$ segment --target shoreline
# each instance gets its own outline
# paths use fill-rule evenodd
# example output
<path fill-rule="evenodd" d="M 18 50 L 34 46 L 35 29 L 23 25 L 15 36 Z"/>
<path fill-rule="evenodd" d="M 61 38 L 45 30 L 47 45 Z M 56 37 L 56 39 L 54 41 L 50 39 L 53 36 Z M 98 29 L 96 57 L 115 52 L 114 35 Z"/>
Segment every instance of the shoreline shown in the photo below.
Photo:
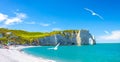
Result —
<path fill-rule="evenodd" d="M 26 53 L 23 52 L 25 51 L 20 51 L 21 49 L 33 47 L 38 47 L 36 46 L 19 46 L 15 47 L 11 46 L 10 47 L 9 49 L 0 48 L 0 61 L 3 62 L 57 62 L 52 60 L 41 58 L 43 57 L 37 57 L 30 55 Z"/>

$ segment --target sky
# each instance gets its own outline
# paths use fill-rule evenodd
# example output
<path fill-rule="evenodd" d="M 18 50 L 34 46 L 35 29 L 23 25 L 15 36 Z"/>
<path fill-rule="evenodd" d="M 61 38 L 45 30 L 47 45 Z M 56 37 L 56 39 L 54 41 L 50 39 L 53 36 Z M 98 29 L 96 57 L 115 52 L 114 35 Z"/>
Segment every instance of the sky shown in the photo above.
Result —
<path fill-rule="evenodd" d="M 54 30 L 66 30 L 75 29 L 79 30 L 84 29 L 91 31 L 89 32 L 94 35 L 98 43 L 120 43 L 120 4 L 120 0 L 0 0 L 0 27 L 2 28 L 17 29 L 29 31 L 46 32 L 50 32 Z"/>

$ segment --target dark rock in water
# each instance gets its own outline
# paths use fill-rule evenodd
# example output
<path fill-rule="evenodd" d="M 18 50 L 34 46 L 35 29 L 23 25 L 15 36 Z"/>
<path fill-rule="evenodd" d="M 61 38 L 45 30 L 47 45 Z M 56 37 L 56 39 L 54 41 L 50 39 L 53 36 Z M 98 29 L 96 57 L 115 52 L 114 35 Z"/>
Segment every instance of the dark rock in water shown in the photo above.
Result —
<path fill-rule="evenodd" d="M 59 34 L 57 34 L 50 36 L 42 38 L 39 39 L 40 43 L 40 45 L 44 45 L 42 46 L 47 45 L 57 45 L 55 44 L 60 43 L 60 45 L 79 45 L 77 46 L 82 45 L 90 45 L 88 44 L 94 45 L 96 42 L 94 38 L 95 37 L 91 35 L 88 30 L 75 30 L 71 32 L 60 31 L 62 32 Z"/>

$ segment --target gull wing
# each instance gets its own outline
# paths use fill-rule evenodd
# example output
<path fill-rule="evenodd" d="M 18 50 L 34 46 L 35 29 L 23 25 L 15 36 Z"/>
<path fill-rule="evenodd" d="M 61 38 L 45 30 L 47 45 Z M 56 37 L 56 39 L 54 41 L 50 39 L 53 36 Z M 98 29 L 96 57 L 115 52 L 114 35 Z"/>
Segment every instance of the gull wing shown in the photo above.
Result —
<path fill-rule="evenodd" d="M 55 49 L 53 48 L 47 48 L 50 49 Z"/>
<path fill-rule="evenodd" d="M 61 44 L 59 42 L 54 48 L 59 48 L 57 47 Z"/>
<path fill-rule="evenodd" d="M 59 43 L 53 48 L 47 48 L 50 49 L 57 50 L 59 45 L 61 44 Z"/>
<path fill-rule="evenodd" d="M 94 13 L 97 14 L 95 12 L 87 8 L 83 8 L 86 10 L 92 13 L 92 14 Z"/>

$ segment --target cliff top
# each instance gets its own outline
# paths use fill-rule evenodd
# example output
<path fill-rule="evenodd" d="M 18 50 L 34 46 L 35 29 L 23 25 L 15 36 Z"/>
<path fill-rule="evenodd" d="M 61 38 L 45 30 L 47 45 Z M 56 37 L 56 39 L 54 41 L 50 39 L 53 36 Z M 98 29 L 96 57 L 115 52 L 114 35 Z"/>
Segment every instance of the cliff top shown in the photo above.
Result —
<path fill-rule="evenodd" d="M 21 41 L 33 40 L 36 39 L 45 37 L 50 36 L 57 34 L 65 35 L 65 33 L 77 33 L 79 30 L 67 30 L 59 31 L 45 32 L 46 33 L 42 32 L 30 32 L 22 30 L 13 30 L 4 28 L 0 28 L 0 34 L 4 35 L 0 38 L 0 40 L 5 41 L 6 41 L 10 38 L 17 38 Z M 87 30 L 81 30 L 82 31 L 89 31 Z"/>

